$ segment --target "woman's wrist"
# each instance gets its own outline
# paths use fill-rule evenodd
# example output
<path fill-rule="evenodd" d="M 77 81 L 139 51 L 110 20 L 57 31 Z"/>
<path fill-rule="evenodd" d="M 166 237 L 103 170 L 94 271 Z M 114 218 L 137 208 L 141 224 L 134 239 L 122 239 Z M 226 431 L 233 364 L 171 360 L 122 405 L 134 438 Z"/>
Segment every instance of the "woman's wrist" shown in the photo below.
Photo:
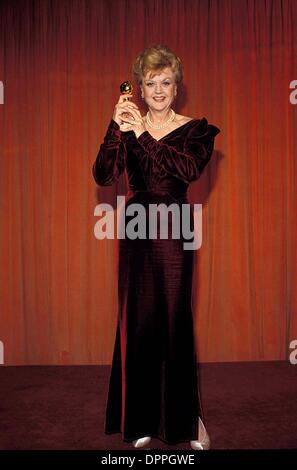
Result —
<path fill-rule="evenodd" d="M 120 126 L 118 122 L 112 117 L 111 120 L 112 124 L 117 128 L 121 127 Z"/>
<path fill-rule="evenodd" d="M 139 136 L 141 135 L 147 130 L 145 129 L 138 131 L 134 130 L 136 137 L 137 138 L 141 137 Z"/>

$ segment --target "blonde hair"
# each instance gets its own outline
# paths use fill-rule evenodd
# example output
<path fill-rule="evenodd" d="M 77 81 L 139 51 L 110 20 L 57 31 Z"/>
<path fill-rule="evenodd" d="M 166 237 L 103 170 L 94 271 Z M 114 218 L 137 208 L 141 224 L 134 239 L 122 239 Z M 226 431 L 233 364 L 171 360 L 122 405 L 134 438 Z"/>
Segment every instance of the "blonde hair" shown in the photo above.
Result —
<path fill-rule="evenodd" d="M 138 84 L 142 84 L 142 79 L 146 76 L 147 72 L 151 72 L 149 76 L 153 78 L 157 73 L 161 73 L 164 68 L 170 67 L 174 73 L 175 83 L 181 83 L 183 76 L 183 67 L 180 59 L 167 45 L 157 44 L 153 44 L 142 51 L 137 57 L 133 65 L 132 70 L 135 80 Z"/>

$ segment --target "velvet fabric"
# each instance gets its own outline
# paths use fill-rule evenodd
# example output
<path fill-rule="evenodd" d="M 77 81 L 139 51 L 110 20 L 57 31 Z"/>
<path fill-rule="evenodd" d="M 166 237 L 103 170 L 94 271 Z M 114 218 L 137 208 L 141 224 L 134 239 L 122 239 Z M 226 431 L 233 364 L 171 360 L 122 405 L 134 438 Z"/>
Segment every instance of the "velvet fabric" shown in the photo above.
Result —
<path fill-rule="evenodd" d="M 193 207 L 188 200 L 187 189 L 190 183 L 199 178 L 210 158 L 213 150 L 215 136 L 221 131 L 204 118 L 191 120 L 157 140 L 146 130 L 137 139 L 133 131 L 123 132 L 112 118 L 92 169 L 95 181 L 102 186 L 112 185 L 126 169 L 130 189 L 125 196 L 124 212 L 134 203 L 141 203 L 145 210 L 145 238 L 119 238 L 118 287 L 119 308 L 111 372 L 106 407 L 105 434 L 121 433 L 125 442 L 149 435 L 170 444 L 198 439 L 198 416 L 203 417 L 199 389 L 191 303 L 193 266 L 193 250 L 184 250 L 183 244 L 186 240 L 180 227 L 181 236 L 177 239 L 172 236 L 172 217 L 168 216 L 168 238 L 160 238 L 160 225 L 157 225 L 157 238 L 150 238 L 149 228 L 151 220 L 148 204 L 177 204 L 181 210 L 181 204 L 189 204 L 191 227 L 193 231 Z M 126 225 L 135 215 L 129 215 L 125 220 Z"/>

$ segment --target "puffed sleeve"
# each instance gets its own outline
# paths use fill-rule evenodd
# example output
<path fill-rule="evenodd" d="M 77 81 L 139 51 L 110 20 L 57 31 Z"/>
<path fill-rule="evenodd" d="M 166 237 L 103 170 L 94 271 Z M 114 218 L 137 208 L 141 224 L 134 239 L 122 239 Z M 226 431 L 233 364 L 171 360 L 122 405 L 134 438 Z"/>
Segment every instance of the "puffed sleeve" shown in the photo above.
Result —
<path fill-rule="evenodd" d="M 108 186 L 113 184 L 113 182 L 117 180 L 124 170 L 126 157 L 126 149 L 125 144 L 121 138 L 121 134 L 120 127 L 117 122 L 111 119 L 103 142 L 100 146 L 96 159 L 92 167 L 92 174 L 97 184 L 103 186 Z"/>
<path fill-rule="evenodd" d="M 138 138 L 139 142 L 150 156 L 153 159 L 168 173 L 180 179 L 186 183 L 189 183 L 199 178 L 202 173 L 204 168 L 210 159 L 214 148 L 214 141 L 215 137 L 221 130 L 217 127 L 208 123 L 207 119 L 204 117 L 195 122 L 190 128 L 184 140 L 183 151 L 177 151 L 174 146 L 167 144 L 152 137 L 148 131 L 144 131 Z"/>

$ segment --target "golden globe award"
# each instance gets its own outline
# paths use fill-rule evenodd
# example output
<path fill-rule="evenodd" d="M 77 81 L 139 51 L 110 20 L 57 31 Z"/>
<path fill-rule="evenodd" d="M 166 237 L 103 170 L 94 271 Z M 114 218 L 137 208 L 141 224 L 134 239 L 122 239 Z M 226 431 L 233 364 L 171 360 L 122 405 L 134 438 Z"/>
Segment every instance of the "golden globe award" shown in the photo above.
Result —
<path fill-rule="evenodd" d="M 124 81 L 120 86 L 120 91 L 122 95 L 128 94 L 132 94 L 133 90 L 133 86 L 131 82 L 128 80 L 126 81 Z M 125 118 L 125 117 L 129 117 L 134 119 L 133 115 L 127 112 L 123 112 L 121 115 Z M 124 97 L 124 101 L 129 101 L 130 99 L 130 97 Z"/>
<path fill-rule="evenodd" d="M 121 94 L 132 94 L 133 90 L 133 87 L 131 82 L 127 80 L 128 81 L 123 82 L 120 86 L 120 90 Z M 131 98 L 128 97 L 124 98 L 124 102 L 125 101 L 130 99 Z"/>

